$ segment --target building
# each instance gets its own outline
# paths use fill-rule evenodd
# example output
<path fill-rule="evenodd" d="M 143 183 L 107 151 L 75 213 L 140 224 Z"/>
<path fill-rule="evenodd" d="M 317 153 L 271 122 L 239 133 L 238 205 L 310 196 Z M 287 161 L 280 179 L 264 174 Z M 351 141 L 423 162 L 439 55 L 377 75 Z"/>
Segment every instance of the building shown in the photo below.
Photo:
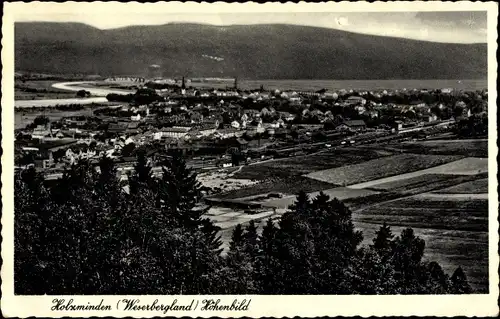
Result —
<path fill-rule="evenodd" d="M 358 96 L 351 96 L 344 102 L 349 105 L 356 105 L 360 104 L 362 105 L 366 104 L 366 99 L 363 98 Z"/>
<path fill-rule="evenodd" d="M 173 138 L 177 139 L 185 137 L 191 129 L 191 127 L 172 127 L 170 128 L 164 128 L 162 129 L 158 132 L 154 134 L 154 139 L 159 139 L 164 137 Z"/>
<path fill-rule="evenodd" d="M 361 131 L 366 130 L 366 125 L 364 121 L 362 120 L 349 120 L 351 121 L 346 121 L 336 127 L 337 130 L 342 130 Z"/>
<path fill-rule="evenodd" d="M 45 125 L 38 125 L 33 131 L 31 137 L 33 139 L 43 140 L 46 138 L 52 137 L 52 133 L 49 125 L 47 128 Z"/>
<path fill-rule="evenodd" d="M 437 115 L 433 114 L 429 114 L 431 115 L 426 115 L 422 117 L 422 119 L 423 121 L 428 123 L 432 122 L 437 121 Z"/>
<path fill-rule="evenodd" d="M 241 137 L 244 133 L 245 132 L 238 129 L 232 128 L 225 128 L 227 129 L 222 129 L 217 131 L 215 134 L 220 137 L 220 138 L 225 139 L 233 137 Z"/>

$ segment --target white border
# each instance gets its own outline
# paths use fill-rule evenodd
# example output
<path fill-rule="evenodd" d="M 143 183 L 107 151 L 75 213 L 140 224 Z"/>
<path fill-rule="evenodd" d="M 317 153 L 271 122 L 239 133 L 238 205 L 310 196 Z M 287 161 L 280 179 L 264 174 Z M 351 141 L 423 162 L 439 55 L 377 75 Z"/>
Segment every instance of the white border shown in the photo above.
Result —
<path fill-rule="evenodd" d="M 223 12 L 323 12 L 424 11 L 488 11 L 488 80 L 489 102 L 489 194 L 497 194 L 497 132 L 496 113 L 497 25 L 498 5 L 493 2 L 442 2 L 433 1 L 429 2 L 353 3 L 349 2 L 309 4 L 305 3 L 229 4 L 221 2 L 213 4 L 188 2 L 156 3 L 142 4 L 134 2 L 128 3 L 107 2 L 83 3 L 68 2 L 64 3 L 39 2 L 23 3 L 5 3 L 2 30 L 2 137 L 2 201 L 3 205 L 2 224 L 2 292 L 1 309 L 5 317 L 17 317 L 40 316 L 46 317 L 111 316 L 151 317 L 164 315 L 160 312 L 128 312 L 114 310 L 110 312 L 54 312 L 50 310 L 54 296 L 14 296 L 13 281 L 13 210 L 13 178 L 14 102 L 13 24 L 18 13 L 28 10 L 45 14 L 54 14 L 68 12 L 112 12 L 116 15 L 132 12 L 140 6 L 142 11 L 157 12 L 161 9 L 172 13 L 191 12 L 217 13 Z M 205 312 L 198 310 L 190 312 L 167 312 L 167 316 L 218 317 L 258 317 L 262 316 L 287 317 L 301 316 L 305 317 L 322 316 L 411 316 L 493 316 L 498 314 L 497 298 L 499 293 L 498 267 L 499 263 L 498 249 L 498 196 L 492 196 L 489 200 L 489 250 L 490 294 L 483 295 L 396 296 L 245 296 L 252 299 L 248 312 Z M 236 296 L 136 296 L 143 304 L 150 303 L 156 299 L 165 304 L 170 304 L 173 299 L 178 299 L 178 304 L 190 303 L 192 299 L 218 298 L 230 304 Z M 75 303 L 85 304 L 89 301 L 96 304 L 103 299 L 115 309 L 117 302 L 126 297 L 122 296 L 57 296 L 57 298 L 75 299 Z"/>

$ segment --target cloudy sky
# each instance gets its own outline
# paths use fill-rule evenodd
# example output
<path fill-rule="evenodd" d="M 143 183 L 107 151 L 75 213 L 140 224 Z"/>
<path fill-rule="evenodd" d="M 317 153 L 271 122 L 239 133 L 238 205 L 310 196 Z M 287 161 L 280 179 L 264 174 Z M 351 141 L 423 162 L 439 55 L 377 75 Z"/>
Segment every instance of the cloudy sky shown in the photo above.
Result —
<path fill-rule="evenodd" d="M 155 11 L 139 12 L 121 12 L 117 15 L 116 12 L 94 11 L 90 13 L 84 10 L 75 12 L 62 12 L 47 14 L 35 9 L 20 13 L 16 15 L 16 21 L 46 21 L 69 22 L 82 22 L 103 29 L 115 28 L 133 25 L 156 25 L 177 22 L 187 22 L 220 25 L 278 23 L 292 24 L 339 29 L 353 32 L 378 35 L 400 37 L 439 42 L 464 43 L 487 43 L 487 18 L 486 11 L 420 12 L 363 12 L 331 13 L 327 12 L 315 13 L 308 12 L 238 13 L 179 13 L 175 14 Z"/>

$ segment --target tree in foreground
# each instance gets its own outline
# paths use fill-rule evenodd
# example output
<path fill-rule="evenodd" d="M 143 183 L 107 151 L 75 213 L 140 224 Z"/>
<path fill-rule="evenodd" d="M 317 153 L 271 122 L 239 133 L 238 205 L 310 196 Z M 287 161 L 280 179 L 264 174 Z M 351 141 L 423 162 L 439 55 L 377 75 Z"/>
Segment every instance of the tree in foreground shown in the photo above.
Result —
<path fill-rule="evenodd" d="M 239 225 L 234 229 L 228 251 L 222 256 L 219 229 L 205 216 L 207 209 L 199 205 L 202 197 L 200 183 L 181 157 L 174 156 L 164 163 L 162 178 L 153 177 L 145 156 L 139 154 L 135 172 L 129 176 L 130 192 L 123 191 L 113 160 L 103 157 L 96 168 L 85 161 L 71 167 L 60 180 L 50 184 L 32 168 L 15 175 L 15 293 L 20 294 L 418 294 L 473 293 L 464 271 L 459 267 L 450 278 L 437 263 L 423 261 L 425 243 L 409 227 L 395 237 L 388 225 L 381 225 L 370 247 L 361 246 L 362 234 L 354 228 L 351 210 L 341 202 L 322 193 L 311 199 L 303 192 L 298 194 L 296 202 L 276 223 L 269 218 L 259 235 L 258 224 L 252 221 L 244 227 Z"/>
<path fill-rule="evenodd" d="M 194 200 L 186 199 L 184 203 L 169 201 L 159 208 L 155 199 L 161 194 L 157 191 L 167 183 L 174 183 L 190 194 L 200 191 L 182 184 L 182 175 L 174 173 L 169 176 L 172 180 L 157 180 L 158 188 L 144 186 L 152 179 L 146 166 L 131 178 L 137 183 L 133 193 L 127 195 L 118 181 L 114 164 L 110 159 L 102 158 L 97 169 L 85 161 L 71 167 L 54 185 L 47 185 L 33 169 L 16 176 L 15 209 L 16 252 L 15 283 L 16 294 L 146 294 L 150 293 L 167 294 L 207 294 L 216 292 L 214 277 L 220 267 L 220 254 L 216 234 L 218 229 L 207 219 L 196 219 L 197 223 L 178 224 L 179 220 L 192 220 Z M 175 209 L 166 206 L 174 203 L 178 205 Z M 172 172 L 182 171 L 173 165 Z M 174 210 L 177 215 L 167 214 Z M 190 214 L 186 218 L 182 213 Z"/>

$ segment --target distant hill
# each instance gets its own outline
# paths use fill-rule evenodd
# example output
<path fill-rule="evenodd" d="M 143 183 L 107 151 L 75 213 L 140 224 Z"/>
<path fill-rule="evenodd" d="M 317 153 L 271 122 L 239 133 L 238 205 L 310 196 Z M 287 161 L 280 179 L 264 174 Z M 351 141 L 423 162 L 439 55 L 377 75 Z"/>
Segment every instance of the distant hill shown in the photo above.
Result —
<path fill-rule="evenodd" d="M 15 23 L 15 52 L 16 70 L 38 72 L 71 74 L 76 73 L 110 75 L 146 75 L 148 64 L 160 64 L 165 76 L 222 77 L 237 77 L 248 79 L 477 79 L 487 78 L 487 44 L 446 44 L 359 34 L 330 29 L 290 25 L 245 25 L 224 27 L 194 24 L 170 24 L 158 26 L 134 26 L 109 30 L 101 30 L 84 24 L 68 23 Z"/>

